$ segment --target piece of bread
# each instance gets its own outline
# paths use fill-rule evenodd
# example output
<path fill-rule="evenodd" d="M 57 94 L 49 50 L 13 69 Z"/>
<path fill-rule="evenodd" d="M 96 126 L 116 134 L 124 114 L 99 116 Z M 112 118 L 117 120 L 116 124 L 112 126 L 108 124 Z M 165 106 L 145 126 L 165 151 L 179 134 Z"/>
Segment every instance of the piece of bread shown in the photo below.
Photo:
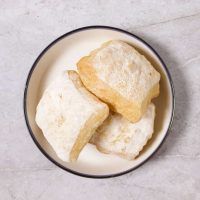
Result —
<path fill-rule="evenodd" d="M 64 161 L 74 161 L 78 158 L 79 154 L 83 148 L 88 142 L 98 126 L 106 119 L 109 113 L 108 106 L 100 101 L 85 88 L 82 83 L 80 79 L 78 74 L 74 71 L 66 71 L 51 84 L 45 91 L 37 107 L 36 118 L 36 122 L 43 132 L 45 137 L 55 151 L 58 157 Z"/>
<path fill-rule="evenodd" d="M 133 122 L 140 120 L 152 98 L 158 96 L 159 92 L 159 85 L 160 75 L 153 67 L 149 61 L 134 48 L 126 43 L 118 40 L 114 40 L 103 44 L 99 49 L 92 51 L 90 55 L 82 58 L 80 60 L 77 64 L 78 71 L 82 81 L 85 86 L 89 90 L 103 101 L 107 103 L 112 110 L 123 115 L 124 117 Z"/>
<path fill-rule="evenodd" d="M 115 154 L 126 159 L 131 160 L 135 158 L 143 148 L 147 142 L 152 136 L 153 132 L 155 113 L 155 107 L 153 103 L 149 104 L 149 105 L 147 110 L 141 119 L 141 120 L 135 123 L 130 122 L 119 114 L 115 113 L 110 114 L 108 118 L 104 122 L 97 130 L 90 141 L 91 143 L 95 144 L 98 150 L 104 153 Z"/>

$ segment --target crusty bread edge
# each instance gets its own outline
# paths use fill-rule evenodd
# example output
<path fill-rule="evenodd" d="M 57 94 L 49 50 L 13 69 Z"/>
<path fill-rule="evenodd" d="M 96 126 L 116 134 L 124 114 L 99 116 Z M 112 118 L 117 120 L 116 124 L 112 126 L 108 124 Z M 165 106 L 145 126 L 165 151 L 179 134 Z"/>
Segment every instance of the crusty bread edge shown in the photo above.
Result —
<path fill-rule="evenodd" d="M 70 152 L 70 157 L 69 159 L 71 162 L 76 161 L 81 151 L 84 147 L 87 144 L 97 128 L 98 128 L 98 126 L 102 124 L 104 120 L 108 117 L 109 113 L 109 109 L 107 105 L 103 103 L 97 98 L 88 91 L 87 90 L 82 83 L 76 71 L 72 70 L 69 70 L 66 72 L 69 77 L 73 83 L 76 88 L 84 95 L 86 95 L 86 97 L 91 98 L 98 103 L 102 104 L 103 106 L 102 108 L 98 109 L 98 110 L 94 115 L 93 113 L 85 123 L 83 128 L 81 129 L 75 142 Z"/>
<path fill-rule="evenodd" d="M 149 137 L 143 145 L 138 152 L 138 153 L 133 156 L 128 154 L 122 153 L 117 153 L 113 151 L 110 151 L 105 148 L 103 148 L 99 145 L 97 144 L 92 143 L 94 142 L 89 142 L 94 145 L 95 145 L 98 151 L 102 153 L 107 154 L 115 155 L 127 160 L 131 160 L 129 161 L 136 159 L 139 155 L 140 153 L 146 145 L 151 138 L 152 138 L 153 132 L 152 133 L 150 137 Z"/>
<path fill-rule="evenodd" d="M 109 113 L 109 111 L 107 107 L 104 108 L 106 109 L 100 110 L 95 114 L 91 115 L 91 116 L 86 122 L 83 128 L 81 129 L 76 141 L 74 144 L 72 149 L 70 153 L 70 160 L 71 162 L 76 161 L 80 153 L 84 146 L 88 143 L 92 136 L 95 132 L 95 131 L 103 122 L 107 117 Z"/>

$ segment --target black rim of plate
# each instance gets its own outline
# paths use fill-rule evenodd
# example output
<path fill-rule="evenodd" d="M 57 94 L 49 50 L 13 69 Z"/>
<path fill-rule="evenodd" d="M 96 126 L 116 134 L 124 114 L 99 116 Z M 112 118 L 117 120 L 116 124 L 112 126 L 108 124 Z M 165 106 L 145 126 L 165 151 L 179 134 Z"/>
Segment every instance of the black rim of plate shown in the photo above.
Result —
<path fill-rule="evenodd" d="M 109 26 L 102 26 L 96 25 L 98 26 L 88 26 L 79 28 L 71 31 L 61 36 L 56 39 L 45 48 L 39 55 L 33 64 L 28 74 L 28 76 L 26 82 L 24 93 L 23 106 L 24 110 L 24 114 L 27 127 L 32 138 L 36 145 L 45 156 L 52 162 L 57 166 L 64 170 L 76 175 L 78 175 L 82 177 L 91 178 L 108 178 L 120 176 L 130 172 L 136 169 L 142 165 L 150 159 L 157 151 L 161 146 L 166 138 L 172 125 L 173 118 L 174 116 L 175 100 L 174 89 L 172 79 L 167 67 L 162 59 L 156 51 L 147 43 L 142 39 L 134 34 L 131 33 L 127 31 L 117 28 Z M 157 57 L 161 63 L 165 70 L 170 83 L 171 90 L 172 96 L 172 112 L 170 122 L 166 133 L 163 139 L 156 149 L 152 152 L 152 154 L 143 161 L 136 166 L 125 171 L 123 171 L 119 173 L 104 175 L 93 175 L 81 173 L 70 169 L 62 165 L 56 161 L 51 157 L 48 154 L 40 145 L 33 133 L 31 127 L 29 123 L 26 105 L 26 103 L 28 88 L 30 79 L 35 68 L 43 55 L 55 44 L 59 41 L 68 36 L 75 33 L 82 31 L 88 30 L 90 29 L 106 29 L 123 33 L 128 35 L 138 40 L 150 49 Z"/>

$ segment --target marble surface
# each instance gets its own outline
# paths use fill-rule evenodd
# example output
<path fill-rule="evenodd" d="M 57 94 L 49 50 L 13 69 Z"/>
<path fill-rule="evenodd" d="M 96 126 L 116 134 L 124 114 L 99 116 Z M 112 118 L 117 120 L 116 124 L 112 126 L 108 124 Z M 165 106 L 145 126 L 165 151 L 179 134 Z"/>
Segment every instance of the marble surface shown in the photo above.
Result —
<path fill-rule="evenodd" d="M 140 1 L 100 0 L 96 1 L 60 0 L 41 1 L 11 0 L 0 0 L 0 105 L 0 123 L 1 127 L 0 136 L 0 199 L 5 200 L 15 199 L 20 200 L 38 199 L 42 200 L 60 199 L 71 199 L 75 200 L 82 199 L 122 199 L 141 200 L 160 199 L 165 200 L 170 199 L 195 200 L 200 199 L 200 109 L 199 104 L 200 94 L 200 0 Z M 89 25 L 110 25 L 125 29 L 140 36 L 155 48 L 165 61 L 171 73 L 175 86 L 176 108 L 173 126 L 166 141 L 157 153 L 144 165 L 131 173 L 117 178 L 97 180 L 79 177 L 68 173 L 58 168 L 44 157 L 36 147 L 28 133 L 24 120 L 22 105 L 24 86 L 29 69 L 41 50 L 57 37 L 73 29 Z"/>

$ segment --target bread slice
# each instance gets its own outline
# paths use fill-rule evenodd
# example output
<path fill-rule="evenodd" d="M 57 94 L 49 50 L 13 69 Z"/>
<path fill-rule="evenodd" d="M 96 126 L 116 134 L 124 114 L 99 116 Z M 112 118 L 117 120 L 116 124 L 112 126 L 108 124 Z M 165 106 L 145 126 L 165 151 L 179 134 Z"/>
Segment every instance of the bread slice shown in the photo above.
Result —
<path fill-rule="evenodd" d="M 158 96 L 159 92 L 159 85 L 160 75 L 153 67 L 149 61 L 134 48 L 126 43 L 118 40 L 114 40 L 103 44 L 99 49 L 92 51 L 90 55 L 82 58 L 80 60 L 77 64 L 78 71 L 82 81 L 85 86 L 89 90 L 102 100 L 108 104 L 112 110 L 123 115 L 124 117 L 133 122 L 140 120 L 152 98 Z"/>
<path fill-rule="evenodd" d="M 93 136 L 90 142 L 96 145 L 98 150 L 104 153 L 115 154 L 120 156 L 126 159 L 131 160 L 135 158 L 143 148 L 147 142 L 152 136 L 153 132 L 155 113 L 155 106 L 151 103 L 140 121 L 133 123 L 124 118 L 119 114 L 114 113 L 109 116 L 102 125 L 98 128 L 96 132 Z"/>
<path fill-rule="evenodd" d="M 43 132 L 45 137 L 55 151 L 58 157 L 64 161 L 74 161 L 78 158 L 79 154 L 83 148 L 88 142 L 98 126 L 106 119 L 109 113 L 109 110 L 107 105 L 99 101 L 96 97 L 86 90 L 81 81 L 78 74 L 74 71 L 66 71 L 47 88 L 44 93 L 37 107 L 36 118 L 36 122 Z"/>

